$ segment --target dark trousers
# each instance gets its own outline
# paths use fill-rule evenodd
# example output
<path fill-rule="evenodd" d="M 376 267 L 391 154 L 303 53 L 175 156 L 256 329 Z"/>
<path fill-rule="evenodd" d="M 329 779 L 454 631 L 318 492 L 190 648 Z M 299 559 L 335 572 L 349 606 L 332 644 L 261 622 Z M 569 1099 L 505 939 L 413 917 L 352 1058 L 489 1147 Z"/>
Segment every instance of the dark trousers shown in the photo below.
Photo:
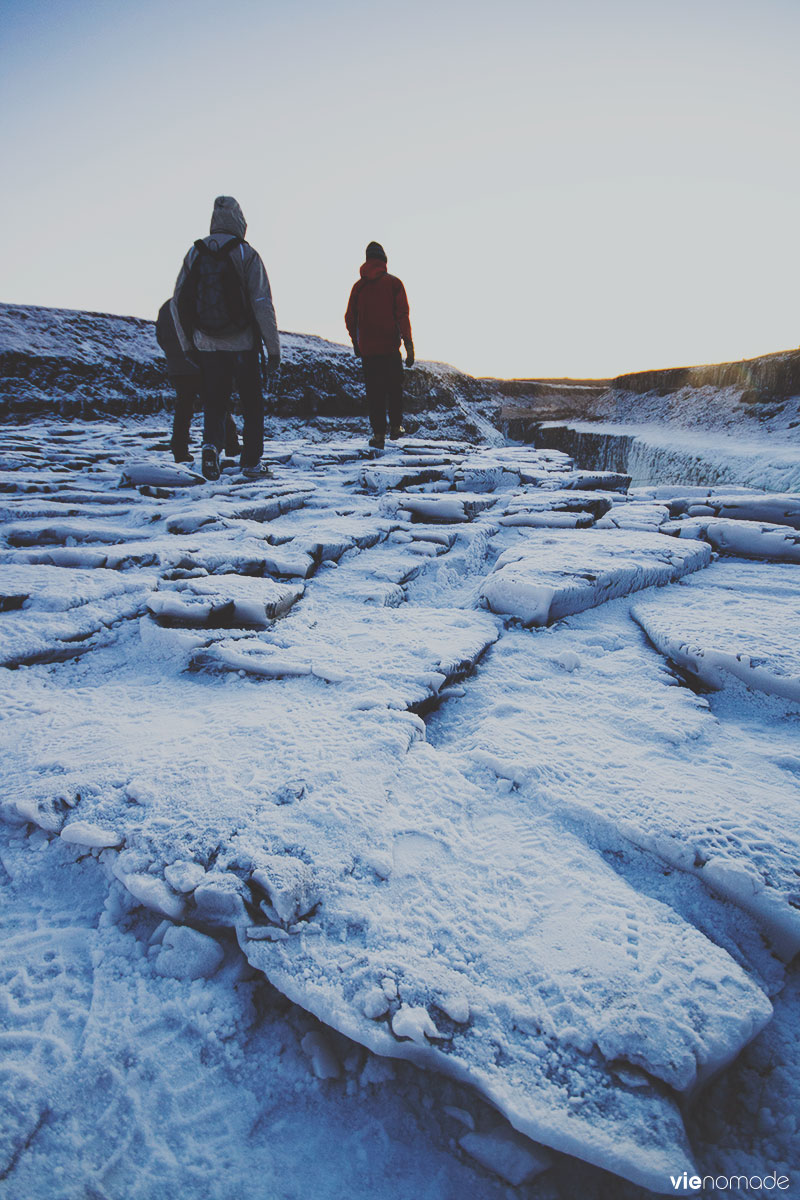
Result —
<path fill-rule="evenodd" d="M 257 466 L 263 451 L 263 396 L 261 383 L 258 350 L 241 351 L 198 351 L 201 373 L 201 394 L 204 412 L 203 444 L 212 444 L 220 454 L 224 446 L 226 417 L 234 382 L 238 390 L 243 416 L 242 451 L 240 461 L 242 467 Z"/>
<path fill-rule="evenodd" d="M 398 427 L 402 422 L 403 365 L 400 351 L 391 354 L 362 356 L 362 361 L 370 421 L 373 433 L 380 437 L 385 436 L 387 412 L 390 427 Z"/>
<path fill-rule="evenodd" d="M 196 372 L 192 374 L 176 375 L 170 377 L 176 392 L 176 398 L 170 447 L 174 454 L 187 451 L 190 443 L 190 428 L 192 419 L 200 398 L 201 384 L 200 372 Z M 238 430 L 230 412 L 226 410 L 224 421 L 224 441 L 226 453 L 231 454 L 239 452 L 233 448 L 238 446 Z"/>
<path fill-rule="evenodd" d="M 200 374 L 172 376 L 172 382 L 176 392 L 176 400 L 173 421 L 171 448 L 174 452 L 186 451 L 189 445 L 190 437 L 190 428 L 195 406 L 199 398 L 200 390 Z"/>

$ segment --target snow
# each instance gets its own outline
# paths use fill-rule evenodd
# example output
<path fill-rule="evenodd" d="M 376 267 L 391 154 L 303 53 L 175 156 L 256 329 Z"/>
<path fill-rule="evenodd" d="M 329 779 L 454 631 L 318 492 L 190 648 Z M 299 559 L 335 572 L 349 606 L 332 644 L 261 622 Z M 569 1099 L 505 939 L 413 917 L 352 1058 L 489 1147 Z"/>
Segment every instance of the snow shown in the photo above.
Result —
<path fill-rule="evenodd" d="M 721 1161 L 735 1168 L 737 1139 L 751 1164 L 762 1144 L 789 1166 L 797 1083 L 780 1076 L 760 1144 L 752 1081 L 711 1120 L 693 1098 L 721 1095 L 751 1054 L 779 1061 L 796 1008 L 795 966 L 786 965 L 800 945 L 796 804 L 798 688 L 795 563 L 775 561 L 775 503 L 729 491 L 626 492 L 626 476 L 577 470 L 566 456 L 533 448 L 409 439 L 375 461 L 360 438 L 268 443 L 274 478 L 244 486 L 235 471 L 184 486 L 158 451 L 143 462 L 137 423 L 32 426 L 0 452 L 5 504 L 0 557 L 0 633 L 5 775 L 0 801 L 4 947 L 0 1033 L 7 1048 L 0 1168 L 9 1196 L 277 1195 L 288 1177 L 299 1194 L 392 1196 L 623 1195 L 670 1192 L 669 1176 Z M 708 543 L 717 524 L 733 527 L 720 561 Z M 781 497 L 782 544 L 791 545 L 793 503 Z M 701 697 L 681 684 L 676 665 L 716 692 Z"/>

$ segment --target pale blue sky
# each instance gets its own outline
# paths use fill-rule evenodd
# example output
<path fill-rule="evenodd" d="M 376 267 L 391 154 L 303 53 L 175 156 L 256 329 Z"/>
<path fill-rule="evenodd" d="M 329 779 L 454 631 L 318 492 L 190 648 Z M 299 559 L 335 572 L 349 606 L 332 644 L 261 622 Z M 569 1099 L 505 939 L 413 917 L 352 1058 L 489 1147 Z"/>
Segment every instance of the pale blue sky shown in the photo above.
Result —
<path fill-rule="evenodd" d="M 281 328 L 346 341 L 342 315 L 368 239 L 379 239 L 407 288 L 418 354 L 483 374 L 600 376 L 631 370 L 751 356 L 800 343 L 800 239 L 797 231 L 800 6 L 793 0 L 594 0 L 495 0 L 494 4 L 293 0 L 232 0 L 224 6 L 202 0 L 0 1 L 0 150 L 4 179 L 0 200 L 1 300 L 152 316 L 168 294 L 188 244 L 206 232 L 214 195 L 236 195 L 268 270 Z"/>

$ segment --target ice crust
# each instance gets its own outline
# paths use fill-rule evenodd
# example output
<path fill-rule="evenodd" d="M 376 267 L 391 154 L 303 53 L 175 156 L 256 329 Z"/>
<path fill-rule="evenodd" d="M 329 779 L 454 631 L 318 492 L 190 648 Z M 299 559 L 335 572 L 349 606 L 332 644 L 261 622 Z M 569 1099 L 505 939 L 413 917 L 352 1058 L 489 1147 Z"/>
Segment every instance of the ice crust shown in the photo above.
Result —
<path fill-rule="evenodd" d="M 661 653 L 689 670 L 686 646 L 694 647 L 695 675 L 708 684 L 736 674 L 746 710 L 763 693 L 794 703 L 798 676 L 790 616 L 797 596 L 793 564 L 714 562 L 706 537 L 712 522 L 760 524 L 762 518 L 690 514 L 682 499 L 625 493 L 627 476 L 576 471 L 566 456 L 525 447 L 473 447 L 409 440 L 376 463 L 356 440 L 267 444 L 275 477 L 256 488 L 230 473 L 186 488 L 165 463 L 105 467 L 93 449 L 119 432 L 77 429 L 63 453 L 58 441 L 36 472 L 8 471 L 5 548 L 0 554 L 0 646 L 7 671 L 0 672 L 5 770 L 0 811 L 17 837 L 34 829 L 159 922 L 151 956 L 154 974 L 178 987 L 215 979 L 232 933 L 252 967 L 337 1034 L 308 1033 L 301 1047 L 317 1080 L 338 1080 L 343 1070 L 333 1037 L 344 1035 L 379 1055 L 430 1067 L 480 1090 L 516 1127 L 462 1135 L 461 1148 L 511 1184 L 532 1178 L 552 1161 L 519 1134 L 663 1192 L 670 1174 L 694 1169 L 679 1103 L 735 1058 L 769 1021 L 775 983 L 744 929 L 751 917 L 783 954 L 799 947 L 796 825 L 789 799 L 800 763 L 782 743 L 769 757 L 746 732 L 738 737 L 665 671 Z M 725 899 L 732 911 L 717 925 L 616 868 L 635 849 Z M 78 515 L 53 512 L 68 464 Z M 113 492 L 118 506 L 109 520 L 104 499 Z M 769 558 L 771 541 L 747 542 Z"/>

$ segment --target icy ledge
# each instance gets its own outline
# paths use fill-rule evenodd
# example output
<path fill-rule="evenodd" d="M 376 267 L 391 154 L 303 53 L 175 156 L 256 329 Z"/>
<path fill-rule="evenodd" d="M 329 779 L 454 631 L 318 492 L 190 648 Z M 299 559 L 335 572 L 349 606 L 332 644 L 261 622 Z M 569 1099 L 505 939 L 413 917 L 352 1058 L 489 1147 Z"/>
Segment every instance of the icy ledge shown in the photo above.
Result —
<path fill-rule="evenodd" d="M 501 554 L 492 573 L 483 586 L 482 596 L 490 611 L 515 617 L 526 626 L 541 626 L 643 588 L 675 581 L 685 574 L 706 566 L 711 560 L 710 546 L 698 541 L 668 543 L 661 535 L 629 530 L 589 530 L 532 532 L 524 544 Z"/>

